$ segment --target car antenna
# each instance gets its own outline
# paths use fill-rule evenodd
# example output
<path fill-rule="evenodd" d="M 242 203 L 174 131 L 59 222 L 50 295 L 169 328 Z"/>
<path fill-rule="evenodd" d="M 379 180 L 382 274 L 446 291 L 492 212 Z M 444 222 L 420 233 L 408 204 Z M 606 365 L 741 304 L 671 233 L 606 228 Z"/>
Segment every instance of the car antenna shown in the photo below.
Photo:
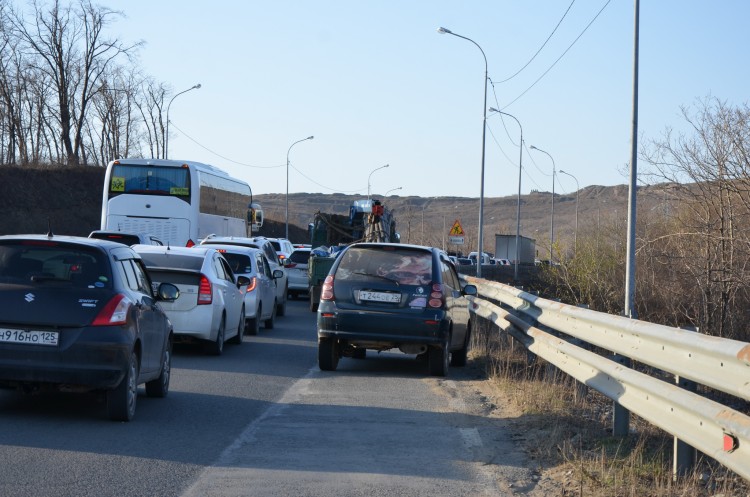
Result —
<path fill-rule="evenodd" d="M 51 238 L 54 236 L 52 231 L 51 224 L 51 220 L 48 216 L 48 230 L 47 237 Z"/>

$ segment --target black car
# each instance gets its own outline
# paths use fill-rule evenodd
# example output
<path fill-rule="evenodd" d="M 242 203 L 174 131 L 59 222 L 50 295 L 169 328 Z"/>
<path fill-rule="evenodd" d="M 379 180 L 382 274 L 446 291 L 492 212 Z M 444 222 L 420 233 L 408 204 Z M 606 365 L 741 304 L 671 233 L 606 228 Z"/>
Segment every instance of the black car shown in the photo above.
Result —
<path fill-rule="evenodd" d="M 364 358 L 368 349 L 381 351 L 397 348 L 405 353 L 427 358 L 430 375 L 446 376 L 449 365 L 462 366 L 466 365 L 471 331 L 469 303 L 464 295 L 476 295 L 477 290 L 474 285 L 466 285 L 462 288 L 456 271 L 447 254 L 436 248 L 412 245 L 379 243 L 357 243 L 346 248 L 336 260 L 323 284 L 317 318 L 319 367 L 323 370 L 336 370 L 340 356 Z"/>
<path fill-rule="evenodd" d="M 149 277 L 139 255 L 129 247 L 114 242 L 78 237 L 49 235 L 0 236 L 0 387 L 20 389 L 25 392 L 49 390 L 106 392 L 108 416 L 114 420 L 131 421 L 135 412 L 138 385 L 145 382 L 147 396 L 166 397 L 169 387 L 172 345 L 172 326 L 157 301 L 172 301 L 179 296 L 177 286 L 163 282 L 154 296 Z"/>

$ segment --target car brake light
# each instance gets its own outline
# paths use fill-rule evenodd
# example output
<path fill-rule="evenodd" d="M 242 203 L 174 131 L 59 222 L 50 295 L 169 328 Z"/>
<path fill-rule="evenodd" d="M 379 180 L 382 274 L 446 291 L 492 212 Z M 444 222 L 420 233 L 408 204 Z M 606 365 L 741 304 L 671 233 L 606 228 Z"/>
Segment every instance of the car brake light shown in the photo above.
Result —
<path fill-rule="evenodd" d="M 293 268 L 297 266 L 297 264 L 290 261 L 286 267 L 289 268 Z"/>
<path fill-rule="evenodd" d="M 428 303 L 429 307 L 436 308 L 441 308 L 443 305 L 443 292 L 442 285 L 438 284 L 432 284 L 432 291 Z"/>
<path fill-rule="evenodd" d="M 195 246 L 195 242 L 192 241 L 192 239 L 189 239 L 186 244 L 186 247 L 191 247 Z"/>
<path fill-rule="evenodd" d="M 332 275 L 328 275 L 325 279 L 322 287 L 320 300 L 333 300 L 334 294 L 333 289 L 333 285 L 334 279 Z"/>
<path fill-rule="evenodd" d="M 105 305 L 93 321 L 92 326 L 103 326 L 122 325 L 127 323 L 129 309 L 132 302 L 123 294 L 117 294 Z"/>
<path fill-rule="evenodd" d="M 257 284 L 257 280 L 256 277 L 250 277 L 250 282 L 247 286 L 245 290 L 245 294 L 251 292 L 255 289 Z"/>
<path fill-rule="evenodd" d="M 208 304 L 212 304 L 212 286 L 210 281 L 205 275 L 201 275 L 199 286 L 198 297 L 198 305 Z"/>

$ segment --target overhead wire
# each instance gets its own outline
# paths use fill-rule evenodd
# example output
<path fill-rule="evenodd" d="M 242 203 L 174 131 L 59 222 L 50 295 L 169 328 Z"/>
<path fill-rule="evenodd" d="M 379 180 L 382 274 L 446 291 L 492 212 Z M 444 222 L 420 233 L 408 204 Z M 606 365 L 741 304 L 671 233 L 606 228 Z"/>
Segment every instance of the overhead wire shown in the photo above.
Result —
<path fill-rule="evenodd" d="M 270 169 L 284 167 L 287 165 L 285 164 L 270 166 L 260 166 L 239 162 L 224 156 L 205 146 L 190 136 L 177 126 L 170 119 L 170 125 L 176 129 L 195 144 L 212 154 L 224 160 L 238 165 L 260 169 Z M 328 187 L 313 180 L 296 168 L 290 164 L 290 167 L 311 182 L 320 187 L 333 192 L 342 193 L 357 193 L 365 190 L 364 188 L 356 190 L 339 190 Z"/>
<path fill-rule="evenodd" d="M 549 68 L 545 71 L 524 91 L 509 103 L 500 109 L 501 110 L 506 109 L 521 98 L 537 84 L 540 80 L 544 78 L 571 49 L 596 20 L 611 2 L 611 0 L 607 0 L 600 10 L 568 47 L 555 61 Z"/>
<path fill-rule="evenodd" d="M 531 63 L 547 44 L 551 38 L 555 33 L 569 12 L 576 0 L 572 0 L 565 12 L 555 27 L 547 38 L 541 46 L 526 64 L 525 64 L 515 73 L 507 78 L 503 80 L 497 83 L 504 83 L 512 79 L 519 74 Z"/>

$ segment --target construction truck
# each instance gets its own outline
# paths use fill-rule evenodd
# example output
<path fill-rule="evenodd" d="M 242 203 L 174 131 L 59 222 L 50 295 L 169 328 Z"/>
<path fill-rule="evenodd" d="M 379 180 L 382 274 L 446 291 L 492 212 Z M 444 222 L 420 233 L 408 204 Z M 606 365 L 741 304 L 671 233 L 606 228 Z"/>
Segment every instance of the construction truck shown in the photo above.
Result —
<path fill-rule="evenodd" d="M 396 229 L 396 223 L 393 214 L 378 200 L 367 200 L 355 200 L 350 207 L 349 215 L 337 214 L 330 214 L 319 212 L 315 213 L 314 222 L 309 225 L 311 244 L 314 250 L 310 258 L 308 265 L 310 305 L 310 310 L 316 313 L 320 299 L 321 287 L 336 258 L 336 254 L 345 246 L 357 242 L 387 242 L 396 243 L 400 241 L 400 237 Z M 315 255 L 324 251 L 331 255 L 325 256 Z"/>

